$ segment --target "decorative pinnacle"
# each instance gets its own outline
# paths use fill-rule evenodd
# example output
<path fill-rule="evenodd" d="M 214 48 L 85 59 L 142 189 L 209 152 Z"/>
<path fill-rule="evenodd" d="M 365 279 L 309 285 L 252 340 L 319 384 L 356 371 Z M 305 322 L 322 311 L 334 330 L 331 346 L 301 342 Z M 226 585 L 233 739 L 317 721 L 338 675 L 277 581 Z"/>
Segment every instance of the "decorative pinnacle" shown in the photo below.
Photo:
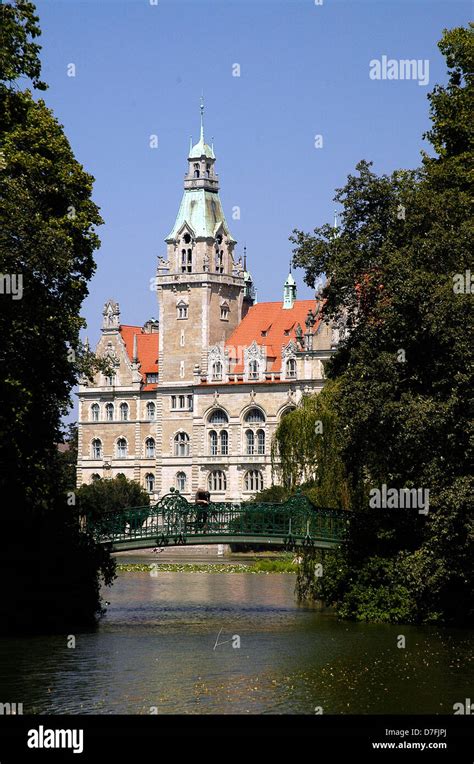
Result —
<path fill-rule="evenodd" d="M 134 334 L 133 337 L 133 363 L 137 363 L 138 361 L 137 341 L 137 334 Z"/>

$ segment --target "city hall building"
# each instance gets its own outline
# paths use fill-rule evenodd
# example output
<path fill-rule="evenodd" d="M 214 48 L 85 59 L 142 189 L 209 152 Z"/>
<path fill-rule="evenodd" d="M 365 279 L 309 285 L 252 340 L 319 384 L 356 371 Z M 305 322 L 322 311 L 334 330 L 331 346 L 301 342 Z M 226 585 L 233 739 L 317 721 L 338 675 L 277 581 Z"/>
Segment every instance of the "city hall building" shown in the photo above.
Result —
<path fill-rule="evenodd" d="M 159 257 L 155 285 L 158 301 L 159 321 L 148 320 L 143 327 L 122 322 L 118 303 L 111 299 L 104 305 L 101 336 L 95 352 L 109 359 L 111 372 L 107 377 L 98 373 L 92 383 L 82 380 L 79 389 L 78 428 L 79 432 L 78 485 L 121 474 L 142 484 L 155 501 L 174 487 L 191 500 L 198 488 L 208 488 L 213 500 L 242 500 L 272 484 L 271 440 L 280 419 L 297 406 L 303 395 L 320 391 L 324 383 L 324 363 L 331 355 L 337 335 L 322 319 L 320 300 L 297 300 L 296 285 L 291 271 L 286 280 L 281 301 L 257 303 L 252 277 L 243 258 L 236 256 L 236 245 L 222 209 L 213 148 L 205 143 L 201 110 L 201 139 L 190 149 L 182 199 L 175 222 L 166 239 L 167 258 Z"/>

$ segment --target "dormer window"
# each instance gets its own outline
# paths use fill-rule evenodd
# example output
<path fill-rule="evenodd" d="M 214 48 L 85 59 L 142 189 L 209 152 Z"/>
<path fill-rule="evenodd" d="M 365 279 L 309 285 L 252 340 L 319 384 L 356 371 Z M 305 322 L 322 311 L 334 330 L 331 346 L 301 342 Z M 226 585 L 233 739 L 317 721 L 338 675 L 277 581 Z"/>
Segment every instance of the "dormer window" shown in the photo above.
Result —
<path fill-rule="evenodd" d="M 287 379 L 296 378 L 297 374 L 297 367 L 295 358 L 291 358 L 286 361 L 286 375 Z"/>
<path fill-rule="evenodd" d="M 259 372 L 257 360 L 250 360 L 248 369 L 249 369 L 248 375 L 250 380 L 257 380 L 258 378 L 258 372 Z"/>
<path fill-rule="evenodd" d="M 177 316 L 178 320 L 183 320 L 188 318 L 188 306 L 185 302 L 180 302 L 177 306 Z"/>
<path fill-rule="evenodd" d="M 222 380 L 223 370 L 222 364 L 219 360 L 212 365 L 212 380 L 215 381 L 220 381 Z"/>
<path fill-rule="evenodd" d="M 188 244 L 191 242 L 191 237 L 189 233 L 186 233 L 183 238 L 185 243 Z"/>

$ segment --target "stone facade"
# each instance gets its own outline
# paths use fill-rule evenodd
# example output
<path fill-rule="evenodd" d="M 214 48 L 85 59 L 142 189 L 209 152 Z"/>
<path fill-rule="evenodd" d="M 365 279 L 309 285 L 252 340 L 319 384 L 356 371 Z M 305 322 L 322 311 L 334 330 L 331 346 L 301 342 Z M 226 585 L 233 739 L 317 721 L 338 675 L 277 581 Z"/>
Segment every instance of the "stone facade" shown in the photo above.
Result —
<path fill-rule="evenodd" d="M 175 224 L 166 239 L 167 257 L 159 257 L 155 283 L 158 299 L 159 323 L 150 319 L 143 327 L 121 324 L 119 306 L 113 299 L 104 306 L 102 334 L 95 353 L 108 357 L 115 372 L 108 377 L 98 374 L 92 383 L 82 382 L 79 389 L 79 436 L 78 485 L 99 478 L 114 477 L 120 473 L 143 484 L 155 500 L 174 487 L 191 499 L 199 487 L 207 487 L 214 499 L 241 500 L 272 484 L 270 449 L 272 437 L 280 418 L 299 403 L 303 394 L 320 391 L 324 383 L 324 362 L 331 356 L 335 334 L 322 317 L 320 300 L 297 301 L 294 277 L 289 273 L 281 302 L 255 303 L 252 279 L 245 262 L 235 257 L 235 244 L 222 209 L 213 148 L 205 143 L 201 119 L 201 140 L 190 148 L 183 197 Z"/>

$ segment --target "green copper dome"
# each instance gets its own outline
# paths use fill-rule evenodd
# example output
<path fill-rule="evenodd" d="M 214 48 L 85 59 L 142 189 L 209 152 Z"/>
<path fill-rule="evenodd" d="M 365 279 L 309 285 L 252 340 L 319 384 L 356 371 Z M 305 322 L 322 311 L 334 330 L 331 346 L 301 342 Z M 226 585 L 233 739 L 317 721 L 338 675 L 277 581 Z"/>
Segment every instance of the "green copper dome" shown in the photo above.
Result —
<path fill-rule="evenodd" d="M 211 159 L 215 159 L 214 151 L 208 144 L 204 142 L 203 135 L 200 139 L 190 150 L 189 157 L 190 160 L 195 159 L 199 159 L 204 156 Z"/>
<path fill-rule="evenodd" d="M 231 235 L 225 218 L 219 194 L 201 188 L 185 190 L 174 226 L 165 240 L 173 240 L 177 238 L 179 232 L 184 224 L 188 225 L 194 233 L 195 237 L 214 237 L 219 226 L 222 223 L 229 240 L 235 241 Z"/>

